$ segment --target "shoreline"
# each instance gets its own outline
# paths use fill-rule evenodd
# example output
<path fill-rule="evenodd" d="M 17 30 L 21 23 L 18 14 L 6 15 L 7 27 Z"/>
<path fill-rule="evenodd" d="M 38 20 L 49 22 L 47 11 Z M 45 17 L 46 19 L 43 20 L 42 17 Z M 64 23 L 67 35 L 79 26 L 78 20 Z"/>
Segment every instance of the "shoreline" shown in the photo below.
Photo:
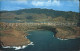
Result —
<path fill-rule="evenodd" d="M 71 40 L 76 39 L 78 38 L 74 38 L 70 39 L 72 38 L 69 39 L 65 38 L 67 39 L 63 39 L 55 37 L 55 35 L 52 36 L 60 40 Z"/>
<path fill-rule="evenodd" d="M 30 44 L 21 46 L 2 46 L 2 48 L 12 48 L 16 50 L 24 49 L 25 48 L 30 45 L 34 45 L 32 41 Z"/>
<path fill-rule="evenodd" d="M 64 39 L 58 38 L 56 39 L 63 40 L 70 40 L 68 39 Z"/>
<path fill-rule="evenodd" d="M 23 49 L 30 45 L 34 45 L 33 42 L 30 41 L 30 43 L 26 45 L 27 44 L 20 46 L 14 46 L 16 45 L 12 46 L 3 46 L 2 44 L 2 48 L 13 48 L 14 50 L 18 50 Z M 27 39 L 27 38 L 26 34 L 24 37 Z M 29 35 L 30 35 L 30 34 L 29 33 Z"/>
<path fill-rule="evenodd" d="M 25 48 L 30 45 L 34 45 L 33 42 L 30 42 L 29 44 L 21 46 L 2 46 L 2 48 L 12 48 L 16 50 L 24 49 Z M 55 37 L 56 39 L 63 40 L 71 40 L 69 39 L 64 39 L 58 38 L 57 39 L 54 34 L 53 37 Z M 34 30 L 29 30 L 29 31 L 33 31 Z M 26 35 L 25 38 L 27 38 Z M 72 38 L 75 39 L 77 38 Z M 29 35 L 30 35 L 30 34 L 29 33 Z M 27 31 L 27 32 L 28 32 L 28 31 Z"/>
<path fill-rule="evenodd" d="M 64 39 L 58 38 L 56 39 L 63 40 L 71 40 L 71 38 L 70 39 L 66 39 L 68 38 Z M 26 32 L 34 31 L 36 30 L 30 30 Z M 40 30 L 44 30 L 42 29 L 37 29 Z M 52 36 L 56 38 L 55 36 L 55 35 Z M 76 38 L 72 38 L 73 39 L 78 39 Z M 52 32 L 52 31 L 51 30 L 51 32 Z M 29 35 L 30 35 L 30 34 L 29 33 Z M 27 38 L 27 37 L 26 36 L 26 38 Z"/>
<path fill-rule="evenodd" d="M 56 39 L 63 40 L 72 40 L 77 39 L 79 38 L 74 38 L 70 39 L 72 38 L 68 39 L 64 39 L 58 38 Z"/>

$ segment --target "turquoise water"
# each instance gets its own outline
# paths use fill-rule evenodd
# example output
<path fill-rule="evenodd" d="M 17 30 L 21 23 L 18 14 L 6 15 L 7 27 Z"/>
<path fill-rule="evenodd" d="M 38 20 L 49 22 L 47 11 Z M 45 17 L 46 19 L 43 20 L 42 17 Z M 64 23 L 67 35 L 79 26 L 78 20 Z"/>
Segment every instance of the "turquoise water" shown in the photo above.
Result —
<path fill-rule="evenodd" d="M 34 45 L 33 46 L 31 45 L 25 48 L 26 49 L 18 50 L 19 51 L 78 51 L 80 47 L 80 39 L 64 40 L 60 40 L 54 37 L 53 36 L 54 33 L 50 31 L 42 30 L 44 31 L 40 30 L 36 30 L 36 31 L 27 32 L 31 35 L 27 36 L 28 40 L 29 38 L 33 43 L 34 41 Z M 5 51 L 14 51 L 16 50 L 10 49 L 5 49 Z"/>

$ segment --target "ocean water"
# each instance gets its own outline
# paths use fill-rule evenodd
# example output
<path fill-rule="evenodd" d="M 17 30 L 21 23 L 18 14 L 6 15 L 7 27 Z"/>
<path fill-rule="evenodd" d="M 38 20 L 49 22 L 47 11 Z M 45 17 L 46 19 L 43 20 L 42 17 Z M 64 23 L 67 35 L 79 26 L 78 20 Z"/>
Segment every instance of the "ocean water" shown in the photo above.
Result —
<path fill-rule="evenodd" d="M 44 30 L 37 30 L 28 32 L 30 35 L 26 37 L 29 39 L 34 43 L 34 45 L 30 45 L 24 49 L 19 50 L 9 49 L 2 49 L 5 51 L 79 51 L 80 47 L 80 38 L 76 39 L 64 40 L 60 40 L 53 36 L 54 34 L 55 33 L 50 31 Z"/>

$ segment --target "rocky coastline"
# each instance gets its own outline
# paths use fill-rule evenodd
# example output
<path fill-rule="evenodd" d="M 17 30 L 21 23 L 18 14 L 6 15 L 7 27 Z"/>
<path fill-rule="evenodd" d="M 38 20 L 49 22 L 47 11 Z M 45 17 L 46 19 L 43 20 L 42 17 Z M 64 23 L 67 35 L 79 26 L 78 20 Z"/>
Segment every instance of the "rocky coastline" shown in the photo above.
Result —
<path fill-rule="evenodd" d="M 25 48 L 29 45 L 34 45 L 33 42 L 30 42 L 30 44 L 21 46 L 1 46 L 4 48 L 14 48 L 16 50 L 24 49 Z"/>
<path fill-rule="evenodd" d="M 71 39 L 80 38 L 80 27 L 58 27 L 54 26 L 56 27 L 52 26 L 44 26 L 42 25 L 39 27 L 32 25 L 34 26 L 20 26 L 22 25 L 14 26 L 16 25 L 12 26 L 8 25 L 5 23 L 0 23 L 1 28 L 0 33 L 0 40 L 1 38 L 0 43 L 3 48 L 15 48 L 15 50 L 22 49 L 23 49 L 27 46 L 30 45 L 34 45 L 33 42 L 32 43 L 29 39 L 28 40 L 26 36 L 30 35 L 27 33 L 25 33 L 25 30 L 28 30 L 26 32 L 33 30 L 48 30 L 54 32 L 54 33 L 53 37 L 57 37 L 55 38 L 62 40 L 66 40 Z M 28 27 L 28 29 L 26 28 L 24 27 Z M 21 28 L 20 29 L 20 27 L 21 27 Z"/>
<path fill-rule="evenodd" d="M 28 39 L 25 37 L 29 35 L 24 33 L 25 32 L 14 30 L 3 30 L 5 31 L 0 31 L 1 35 L 0 38 L 0 40 L 1 38 L 0 43 L 3 48 L 15 48 L 15 50 L 22 49 L 29 45 L 33 45 L 33 42 L 32 42 Z"/>

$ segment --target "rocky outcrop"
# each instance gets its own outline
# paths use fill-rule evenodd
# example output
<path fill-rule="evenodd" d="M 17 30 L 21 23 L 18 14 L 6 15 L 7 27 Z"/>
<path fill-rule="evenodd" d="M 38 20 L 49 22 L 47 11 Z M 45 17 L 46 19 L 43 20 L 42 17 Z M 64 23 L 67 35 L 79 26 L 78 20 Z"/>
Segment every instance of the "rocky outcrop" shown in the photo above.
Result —
<path fill-rule="evenodd" d="M 1 43 L 1 45 L 4 46 L 19 46 L 28 45 L 30 42 L 30 40 L 25 37 L 29 34 L 26 34 L 23 32 L 15 30 L 3 30 L 5 31 L 0 31 L 1 35 L 0 37 L 1 41 L 0 39 Z"/>
<path fill-rule="evenodd" d="M 56 28 L 57 32 L 55 35 L 55 37 L 62 39 L 71 39 L 80 38 L 80 27 L 72 27 L 74 28 L 69 27 L 65 28 L 66 27 L 59 27 L 61 28 Z M 68 28 L 70 29 L 67 29 Z"/>

